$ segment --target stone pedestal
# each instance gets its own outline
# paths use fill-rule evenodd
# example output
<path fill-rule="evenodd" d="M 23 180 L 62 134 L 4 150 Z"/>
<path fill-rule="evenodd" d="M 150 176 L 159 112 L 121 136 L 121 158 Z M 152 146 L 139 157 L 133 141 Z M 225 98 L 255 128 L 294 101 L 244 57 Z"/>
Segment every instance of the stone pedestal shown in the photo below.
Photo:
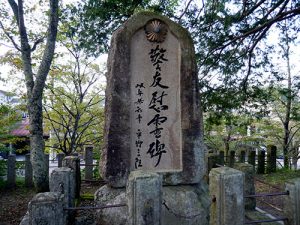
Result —
<path fill-rule="evenodd" d="M 208 197 L 208 188 L 206 184 L 190 185 L 166 186 L 162 186 L 162 198 L 161 225 L 209 225 L 209 214 L 208 210 L 210 205 L 210 200 Z M 105 225 L 130 225 L 128 216 L 129 212 L 128 205 L 123 207 L 111 208 L 97 211 L 97 223 Z M 105 185 L 98 190 L 95 194 L 95 200 L 99 206 L 101 205 L 128 204 L 128 198 L 126 198 L 126 192 L 125 188 L 112 188 L 107 185 Z"/>

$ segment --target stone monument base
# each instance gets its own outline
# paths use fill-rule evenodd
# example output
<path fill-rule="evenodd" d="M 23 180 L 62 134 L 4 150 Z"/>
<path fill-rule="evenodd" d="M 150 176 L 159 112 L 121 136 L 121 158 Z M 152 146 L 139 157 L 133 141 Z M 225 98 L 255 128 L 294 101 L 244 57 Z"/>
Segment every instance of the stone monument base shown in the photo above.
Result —
<path fill-rule="evenodd" d="M 206 184 L 198 184 L 194 185 L 163 186 L 162 190 L 162 214 L 161 225 L 196 225 L 200 224 L 205 225 L 209 225 L 209 213 L 210 201 L 208 193 L 208 188 Z M 127 204 L 126 192 L 125 188 L 113 188 L 106 185 L 97 190 L 95 194 L 95 201 L 98 206 L 122 204 Z M 128 218 L 128 206 L 122 206 L 124 207 L 110 208 L 97 211 L 97 224 L 104 225 L 129 225 Z"/>

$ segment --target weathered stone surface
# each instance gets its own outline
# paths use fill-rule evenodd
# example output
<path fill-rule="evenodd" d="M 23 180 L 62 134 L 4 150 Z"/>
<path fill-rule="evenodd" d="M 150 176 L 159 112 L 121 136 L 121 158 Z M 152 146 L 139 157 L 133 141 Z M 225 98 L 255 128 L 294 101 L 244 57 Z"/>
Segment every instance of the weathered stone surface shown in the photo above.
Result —
<path fill-rule="evenodd" d="M 29 224 L 32 225 L 65 225 L 66 221 L 65 220 L 65 216 L 63 208 L 63 201 L 62 197 L 60 193 L 52 192 L 43 192 L 45 193 L 40 193 L 35 196 L 29 204 Z"/>
<path fill-rule="evenodd" d="M 179 139 L 174 142 L 174 147 L 169 144 L 174 139 L 171 130 L 164 134 L 166 139 L 161 139 L 166 142 L 164 146 L 169 146 L 168 151 L 172 152 L 165 165 L 157 168 L 153 167 L 153 162 L 148 164 L 146 162 L 153 160 L 150 156 L 142 158 L 147 165 L 145 169 L 163 173 L 163 183 L 172 185 L 181 184 L 188 184 L 200 182 L 205 174 L 204 152 L 201 115 L 198 86 L 196 66 L 192 41 L 187 31 L 182 28 L 167 18 L 150 12 L 142 12 L 133 16 L 113 34 L 109 55 L 108 62 L 105 117 L 106 115 L 105 127 L 104 148 L 102 154 L 102 159 L 100 169 L 102 176 L 111 186 L 118 187 L 124 187 L 130 172 L 135 168 L 135 158 L 137 149 L 132 149 L 135 131 L 131 129 L 137 126 L 132 125 L 132 108 L 130 104 L 135 101 L 132 91 L 133 85 L 137 83 L 132 80 L 133 77 L 131 69 L 136 67 L 130 57 L 135 57 L 136 60 L 148 57 L 150 50 L 149 46 L 154 48 L 159 44 L 147 42 L 148 47 L 144 49 L 144 55 L 137 56 L 140 51 L 138 45 L 139 41 L 132 42 L 137 36 L 142 35 L 143 29 L 147 22 L 153 19 L 157 19 L 164 22 L 168 29 L 168 33 L 167 38 L 173 38 L 175 44 L 171 49 L 167 49 L 169 43 L 167 39 L 160 45 L 172 54 L 178 54 L 174 60 L 178 62 L 174 76 L 180 81 L 180 87 L 177 92 L 171 95 L 172 92 L 168 93 L 169 97 L 177 96 L 176 104 L 176 109 L 169 109 L 174 117 L 176 122 L 174 127 L 177 131 L 175 137 L 179 134 Z M 144 66 L 149 60 L 143 64 L 139 60 L 140 67 L 138 71 L 143 71 Z M 149 150 L 149 146 L 145 145 L 140 151 L 145 153 Z M 174 101 L 170 99 L 168 104 L 173 106 Z M 163 154 L 161 159 L 162 161 L 167 154 Z M 165 57 L 173 58 L 166 53 Z M 147 67 L 145 72 L 151 69 Z M 162 67 L 162 71 L 167 68 Z M 143 49 L 146 42 L 142 45 Z M 152 77 L 153 73 L 148 75 Z M 149 93 L 147 93 L 149 99 Z"/>
<path fill-rule="evenodd" d="M 16 174 L 15 169 L 16 159 L 16 155 L 14 154 L 12 154 L 8 156 L 7 165 L 7 187 L 10 188 L 15 187 L 16 183 Z"/>
<path fill-rule="evenodd" d="M 162 196 L 162 179 L 157 173 L 140 171 L 133 171 L 130 175 L 128 181 L 126 189 L 126 195 L 128 206 L 129 215 L 128 216 L 128 220 L 130 225 L 161 225 L 161 218 Z"/>
<path fill-rule="evenodd" d="M 233 168 L 243 172 L 245 174 L 244 189 L 244 194 L 247 195 L 251 195 L 255 194 L 254 175 L 254 173 L 253 166 L 249 164 L 243 163 L 236 163 Z M 245 201 L 245 209 L 248 210 L 255 210 L 256 204 L 256 199 L 254 198 L 246 198 Z"/>
<path fill-rule="evenodd" d="M 162 219 L 161 224 L 164 225 L 209 225 L 209 213 L 208 211 L 210 203 L 210 199 L 208 197 L 207 185 L 202 184 L 200 185 L 190 185 L 168 186 L 164 186 L 162 190 L 162 199 L 164 204 L 162 206 Z M 119 207 L 117 208 L 112 208 L 98 211 L 97 218 L 98 218 L 97 223 L 101 225 L 128 225 L 128 207 Z M 127 204 L 127 201 L 124 188 L 120 189 L 112 188 L 106 185 L 98 190 L 95 194 L 95 200 L 98 205 Z"/>
<path fill-rule="evenodd" d="M 93 148 L 92 146 L 88 146 L 86 147 L 85 148 L 85 178 L 87 180 L 92 180 L 93 178 L 93 165 L 92 167 L 93 161 Z"/>
<path fill-rule="evenodd" d="M 276 166 L 277 168 L 276 163 L 277 147 L 272 145 L 268 145 L 267 148 L 267 160 L 266 173 L 271 173 L 276 172 Z"/>
<path fill-rule="evenodd" d="M 112 188 L 107 185 L 106 185 L 98 189 L 98 190 L 95 194 L 95 200 L 98 206 L 112 205 L 121 204 L 127 204 L 126 194 L 125 192 L 125 188 L 120 188 L 118 189 Z M 103 210 L 97 210 L 97 224 L 106 225 L 104 224 L 117 225 L 123 225 L 127 224 L 128 218 L 127 219 L 128 213 L 128 207 L 126 206 L 124 207 L 110 208 Z"/>
<path fill-rule="evenodd" d="M 58 153 L 57 155 L 58 167 L 62 167 L 64 156 L 65 158 L 65 154 L 63 153 Z"/>
<path fill-rule="evenodd" d="M 25 215 L 22 219 L 19 225 L 30 225 L 29 222 L 29 215 L 28 210 Z"/>
<path fill-rule="evenodd" d="M 25 155 L 25 186 L 28 187 L 32 187 L 33 185 L 33 175 L 32 166 L 30 160 L 30 153 L 29 153 Z"/>
<path fill-rule="evenodd" d="M 80 168 L 80 160 L 78 156 L 68 156 L 64 158 L 63 163 L 63 167 L 67 167 L 70 168 L 74 171 L 73 176 L 74 174 L 75 186 L 75 198 L 79 198 L 80 196 L 81 179 Z"/>
<path fill-rule="evenodd" d="M 66 207 L 73 207 L 75 202 L 75 188 L 74 171 L 70 168 L 64 167 L 60 167 L 62 168 L 55 168 L 52 172 L 50 178 L 49 184 L 51 193 L 52 192 L 58 192 L 64 195 L 64 203 Z"/>
<path fill-rule="evenodd" d="M 300 203 L 299 205 L 300 199 L 300 178 L 296 179 L 286 182 L 285 186 L 285 190 L 289 192 L 289 195 L 285 196 L 284 199 L 284 215 L 288 218 L 288 222 L 285 224 L 292 225 L 300 225 Z"/>
<path fill-rule="evenodd" d="M 162 222 L 163 225 L 199 225 L 197 224 L 205 225 L 209 225 L 209 214 L 208 210 L 210 205 L 210 200 L 207 194 L 208 190 L 206 184 L 200 185 L 191 185 L 169 186 L 163 187 L 163 199 Z"/>
<path fill-rule="evenodd" d="M 210 195 L 212 202 L 210 209 L 210 225 L 240 225 L 244 224 L 245 215 L 244 198 L 244 174 L 240 171 L 227 167 L 221 167 L 212 169 L 209 176 L 210 183 L 209 188 Z"/>

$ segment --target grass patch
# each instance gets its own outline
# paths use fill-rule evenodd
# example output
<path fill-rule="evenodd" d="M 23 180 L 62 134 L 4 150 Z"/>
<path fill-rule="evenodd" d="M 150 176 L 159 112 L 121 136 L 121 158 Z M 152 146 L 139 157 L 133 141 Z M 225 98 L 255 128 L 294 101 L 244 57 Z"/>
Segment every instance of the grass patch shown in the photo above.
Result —
<path fill-rule="evenodd" d="M 300 170 L 291 170 L 283 168 L 284 169 L 278 169 L 276 173 L 275 173 L 260 175 L 265 181 L 271 184 L 278 185 L 284 185 L 285 182 L 292 179 L 299 178 L 300 178 Z"/>

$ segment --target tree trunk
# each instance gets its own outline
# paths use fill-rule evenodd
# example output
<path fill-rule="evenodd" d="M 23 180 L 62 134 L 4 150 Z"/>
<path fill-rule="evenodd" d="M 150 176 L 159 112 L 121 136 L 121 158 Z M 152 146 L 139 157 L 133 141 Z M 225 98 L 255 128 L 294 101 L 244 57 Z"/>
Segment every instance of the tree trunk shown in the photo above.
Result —
<path fill-rule="evenodd" d="M 42 104 L 42 98 L 40 97 L 36 99 L 28 99 L 28 107 L 30 123 L 30 138 L 31 156 L 31 160 L 33 171 L 33 179 L 35 187 L 37 192 L 44 192 L 49 190 L 49 179 L 48 168 L 46 168 L 47 164 L 45 157 L 44 150 L 43 127 Z"/>
<path fill-rule="evenodd" d="M 37 45 L 42 41 L 38 39 L 31 48 L 28 38 L 27 31 L 25 24 L 23 4 L 23 0 L 18 0 L 17 3 L 13 0 L 7 0 L 13 11 L 17 23 L 20 40 L 20 47 L 11 39 L 14 45 L 21 53 L 24 74 L 27 92 L 27 106 L 30 123 L 30 136 L 31 158 L 33 173 L 33 179 L 35 186 L 37 192 L 44 192 L 49 190 L 48 178 L 49 178 L 47 164 L 45 159 L 44 150 L 43 130 L 42 99 L 43 91 L 54 53 L 57 32 L 58 20 L 58 0 L 50 0 L 49 21 L 47 39 L 46 45 L 43 54 L 36 76 L 33 74 L 31 53 L 35 50 Z"/>
<path fill-rule="evenodd" d="M 287 31 L 285 29 L 285 41 L 286 49 L 282 49 L 284 50 L 284 55 L 286 59 L 287 67 L 287 73 L 288 77 L 287 78 L 288 84 L 286 96 L 287 100 L 286 105 L 285 117 L 283 122 L 284 130 L 283 150 L 284 158 L 284 166 L 285 168 L 289 168 L 289 160 L 290 140 L 290 127 L 289 125 L 291 117 L 292 97 L 292 81 L 291 74 L 290 57 L 289 59 L 290 53 L 290 48 L 289 44 Z"/>

